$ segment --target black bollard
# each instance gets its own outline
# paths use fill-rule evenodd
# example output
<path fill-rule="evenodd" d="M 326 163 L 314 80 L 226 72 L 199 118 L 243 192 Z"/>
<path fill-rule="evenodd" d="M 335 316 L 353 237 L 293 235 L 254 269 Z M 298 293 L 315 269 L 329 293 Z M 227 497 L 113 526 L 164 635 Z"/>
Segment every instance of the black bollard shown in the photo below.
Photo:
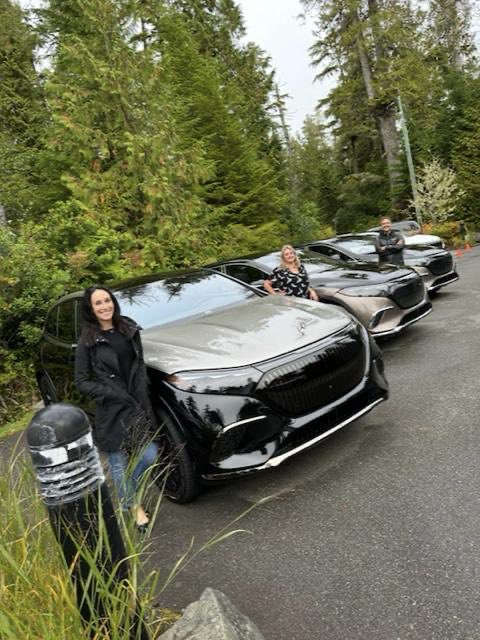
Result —
<path fill-rule="evenodd" d="M 85 626 L 90 630 L 92 637 L 101 629 L 108 638 L 111 630 L 108 596 L 105 586 L 111 584 L 113 589 L 126 585 L 129 575 L 127 556 L 105 479 L 98 452 L 93 442 L 91 427 L 87 416 L 81 409 L 69 404 L 62 403 L 50 405 L 36 413 L 27 429 L 27 441 L 33 464 L 35 468 L 43 501 L 47 508 L 51 524 L 61 548 L 75 587 L 78 606 Z M 150 636 L 139 614 L 136 598 L 132 598 L 122 623 L 126 638 L 133 640 L 149 640 Z"/>

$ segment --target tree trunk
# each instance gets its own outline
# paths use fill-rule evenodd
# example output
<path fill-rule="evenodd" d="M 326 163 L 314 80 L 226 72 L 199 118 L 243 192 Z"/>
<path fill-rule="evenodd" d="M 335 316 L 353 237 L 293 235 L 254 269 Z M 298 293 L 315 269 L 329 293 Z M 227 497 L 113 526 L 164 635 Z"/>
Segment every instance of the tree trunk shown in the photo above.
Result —
<path fill-rule="evenodd" d="M 394 103 L 382 105 L 376 104 L 376 95 L 370 63 L 361 39 L 362 35 L 360 32 L 357 38 L 357 45 L 364 83 L 368 98 L 371 106 L 371 110 L 377 121 L 382 141 L 383 148 L 387 165 L 389 177 L 392 207 L 396 210 L 400 205 L 395 195 L 397 185 L 401 176 L 399 157 L 399 150 L 398 133 L 396 127 L 396 111 Z M 376 41 L 375 49 L 379 54 L 381 46 L 377 38 Z"/>
<path fill-rule="evenodd" d="M 6 226 L 7 222 L 5 211 L 2 205 L 0 203 L 0 225 L 2 226 Z"/>

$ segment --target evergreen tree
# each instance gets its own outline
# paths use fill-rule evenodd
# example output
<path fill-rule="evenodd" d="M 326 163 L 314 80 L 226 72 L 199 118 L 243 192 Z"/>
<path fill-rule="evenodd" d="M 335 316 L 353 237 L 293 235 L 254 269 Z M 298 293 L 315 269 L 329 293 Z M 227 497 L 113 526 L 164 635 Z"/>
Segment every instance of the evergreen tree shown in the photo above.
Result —
<path fill-rule="evenodd" d="M 44 15 L 44 26 L 56 35 L 56 51 L 53 71 L 49 76 L 46 88 L 54 123 L 49 132 L 49 151 L 62 168 L 62 180 L 69 191 L 73 214 L 98 224 L 97 243 L 87 236 L 75 247 L 72 256 L 76 263 L 83 258 L 86 272 L 90 274 L 99 255 L 109 255 L 111 264 L 103 266 L 102 275 L 116 275 L 133 268 L 166 267 L 192 263 L 213 246 L 215 229 L 210 223 L 209 211 L 198 196 L 198 183 L 208 176 L 210 170 L 197 141 L 187 147 L 178 137 L 175 125 L 175 102 L 153 48 L 139 48 L 135 9 L 137 3 L 108 0 L 88 0 L 68 3 L 70 11 L 64 11 L 64 4 L 53 0 Z"/>
<path fill-rule="evenodd" d="M 292 158 L 295 175 L 295 182 L 298 192 L 299 206 L 301 210 L 309 210 L 315 217 L 318 225 L 333 225 L 338 205 L 338 192 L 339 186 L 335 168 L 332 148 L 327 144 L 324 127 L 317 117 L 307 117 L 302 128 L 302 135 L 292 142 Z"/>
<path fill-rule="evenodd" d="M 340 80 L 328 99 L 328 114 L 333 117 L 340 155 L 346 155 L 346 165 L 350 171 L 367 173 L 376 183 L 387 171 L 391 205 L 397 212 L 405 205 L 406 199 L 403 160 L 397 126 L 396 104 L 398 95 L 405 101 L 417 99 L 429 71 L 423 59 L 422 37 L 423 13 L 412 8 L 411 3 L 405 0 L 329 0 L 322 2 L 303 0 L 304 5 L 315 12 L 318 26 L 317 41 L 313 49 L 314 63 L 320 67 L 320 77 L 336 71 Z M 376 202 L 384 208 L 388 203 Z"/>
<path fill-rule="evenodd" d="M 47 120 L 47 115 L 40 82 L 34 66 L 34 51 L 37 41 L 34 33 L 26 21 L 26 15 L 19 7 L 8 0 L 0 0 L 0 202 L 8 219 L 15 223 L 34 209 L 40 197 L 42 183 L 36 165 L 37 154 L 41 146 L 42 132 Z"/>
<path fill-rule="evenodd" d="M 181 112 L 177 119 L 181 138 L 189 146 L 199 141 L 214 173 L 202 184 L 202 196 L 207 204 L 217 211 L 222 224 L 256 225 L 275 218 L 285 205 L 281 182 L 281 157 L 275 124 L 269 114 L 273 75 L 267 60 L 255 46 L 241 46 L 234 41 L 241 31 L 241 24 L 228 17 L 233 6 L 232 2 L 172 2 L 170 11 L 159 11 L 156 4 L 144 19 L 152 24 L 150 44 L 160 53 L 165 81 L 172 90 L 172 97 Z M 196 10 L 205 4 L 210 7 L 206 17 L 201 23 L 202 29 L 194 28 L 192 15 L 185 9 L 189 7 Z"/>

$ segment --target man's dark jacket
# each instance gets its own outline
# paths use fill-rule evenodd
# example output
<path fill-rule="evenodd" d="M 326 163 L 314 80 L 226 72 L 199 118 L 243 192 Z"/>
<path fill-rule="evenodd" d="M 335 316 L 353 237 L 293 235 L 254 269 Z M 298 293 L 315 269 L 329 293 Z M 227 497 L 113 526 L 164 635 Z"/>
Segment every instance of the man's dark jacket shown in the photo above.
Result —
<path fill-rule="evenodd" d="M 400 265 L 404 265 L 403 256 L 403 250 L 405 243 L 403 236 L 400 232 L 392 229 L 389 232 L 379 231 L 376 241 L 376 250 L 379 256 L 379 261 Z M 383 246 L 386 248 L 382 250 Z"/>
<path fill-rule="evenodd" d="M 75 385 L 82 394 L 96 402 L 95 432 L 95 440 L 102 451 L 116 451 L 121 449 L 127 437 L 132 420 L 141 408 L 150 419 L 152 416 L 148 390 L 148 383 L 138 325 L 128 318 L 122 317 L 128 328 L 127 338 L 131 341 L 135 357 L 130 373 L 128 384 L 122 379 L 117 355 L 107 338 L 99 329 L 92 342 L 87 344 L 83 333 L 78 343 L 75 356 Z"/>

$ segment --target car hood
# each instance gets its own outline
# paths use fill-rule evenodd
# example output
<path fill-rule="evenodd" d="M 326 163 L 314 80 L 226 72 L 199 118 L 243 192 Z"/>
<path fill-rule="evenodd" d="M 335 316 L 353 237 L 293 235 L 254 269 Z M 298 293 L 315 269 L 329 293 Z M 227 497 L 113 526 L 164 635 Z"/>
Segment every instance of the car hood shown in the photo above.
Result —
<path fill-rule="evenodd" d="M 252 300 L 241 305 L 210 313 L 191 317 L 177 322 L 150 328 L 142 332 L 145 361 L 148 365 L 170 374 L 184 370 L 220 369 L 250 365 L 285 354 L 327 337 L 352 323 L 352 317 L 339 309 L 307 300 L 277 296 L 269 296 Z"/>
<path fill-rule="evenodd" d="M 351 268 L 348 266 L 343 266 L 319 273 L 309 273 L 309 277 L 310 283 L 314 288 L 324 286 L 332 288 L 340 289 L 348 287 L 363 286 L 389 283 L 405 276 L 411 275 L 412 270 L 385 263 L 355 262 Z"/>
<path fill-rule="evenodd" d="M 418 266 L 427 265 L 432 258 L 444 255 L 448 252 L 443 249 L 430 246 L 420 245 L 415 246 L 410 246 L 403 251 L 403 256 L 405 264 Z"/>

